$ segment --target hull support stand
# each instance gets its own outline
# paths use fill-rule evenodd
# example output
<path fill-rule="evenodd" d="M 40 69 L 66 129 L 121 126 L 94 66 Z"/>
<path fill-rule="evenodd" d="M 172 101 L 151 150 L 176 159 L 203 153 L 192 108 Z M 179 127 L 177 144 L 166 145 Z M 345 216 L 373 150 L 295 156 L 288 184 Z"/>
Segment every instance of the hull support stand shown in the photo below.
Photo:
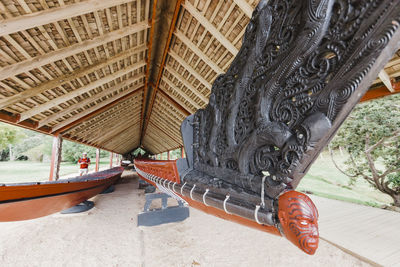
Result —
<path fill-rule="evenodd" d="M 68 209 L 64 210 L 59 213 L 64 214 L 66 214 L 79 213 L 87 211 L 93 208 L 94 207 L 94 203 L 95 202 L 86 200 L 81 203 Z"/>
<path fill-rule="evenodd" d="M 182 221 L 189 217 L 189 207 L 184 206 L 184 202 L 178 201 L 178 206 L 172 206 L 168 207 L 168 199 L 171 198 L 168 194 L 162 193 L 153 193 L 149 194 L 146 194 L 146 201 L 143 212 L 139 213 L 138 218 L 138 226 L 154 226 L 169 223 Z M 150 210 L 150 208 L 152 201 L 157 199 L 161 199 L 162 204 L 160 209 L 154 209 Z"/>

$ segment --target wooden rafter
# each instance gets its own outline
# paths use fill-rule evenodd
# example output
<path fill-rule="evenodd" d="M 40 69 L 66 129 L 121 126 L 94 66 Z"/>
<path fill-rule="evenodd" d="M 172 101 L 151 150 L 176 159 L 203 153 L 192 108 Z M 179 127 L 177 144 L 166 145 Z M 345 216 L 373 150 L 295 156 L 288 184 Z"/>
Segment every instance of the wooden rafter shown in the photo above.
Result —
<path fill-rule="evenodd" d="M 253 8 L 244 0 L 232 0 L 234 1 L 236 5 L 238 5 L 241 10 L 245 13 L 247 17 L 251 18 L 252 12 L 253 12 Z"/>
<path fill-rule="evenodd" d="M 141 128 L 143 128 L 143 122 L 144 124 L 146 106 L 149 86 L 149 79 L 150 71 L 149 73 L 150 68 L 151 56 L 152 47 L 154 35 L 155 21 L 157 20 L 155 19 L 157 8 L 157 0 L 153 0 L 153 5 L 151 23 L 150 34 L 149 39 L 149 43 L 148 48 L 149 46 L 148 52 L 147 59 L 145 83 L 143 101 L 142 105 L 141 120 Z"/>
<path fill-rule="evenodd" d="M 82 77 L 106 67 L 122 60 L 133 54 L 137 54 L 146 51 L 146 46 L 141 44 L 140 46 L 131 48 L 111 58 L 105 59 L 91 66 L 84 69 L 78 69 L 73 72 L 56 78 L 43 83 L 37 86 L 16 94 L 12 96 L 0 99 L 0 108 L 13 105 L 23 100 L 28 98 L 33 97 L 46 91 L 59 86 L 62 84 L 69 83 L 80 77 Z"/>
<path fill-rule="evenodd" d="M 112 42 L 121 38 L 144 30 L 148 28 L 148 24 L 144 22 L 139 22 L 139 23 L 102 35 L 91 40 L 87 40 L 49 53 L 26 60 L 19 62 L 15 64 L 0 68 L 0 80 L 1 80 L 14 75 L 29 71 L 35 68 L 46 65 L 65 58 L 97 47 Z"/>
<path fill-rule="evenodd" d="M 115 0 L 111 1 L 97 0 L 87 0 L 69 5 L 66 5 L 29 14 L 8 19 L 2 22 L 2 26 L 0 28 L 0 35 L 4 35 L 51 23 L 62 20 L 100 10 L 127 3 L 133 0 Z M 22 1 L 19 3 L 23 3 Z"/>
<path fill-rule="evenodd" d="M 170 45 L 172 37 L 176 24 L 176 23 L 181 5 L 182 0 L 178 0 L 175 7 L 173 17 L 170 26 L 166 44 L 164 50 L 161 64 L 154 89 L 153 89 L 148 106 L 147 111 L 145 110 L 146 100 L 147 95 L 145 90 L 145 97 L 143 101 L 142 118 L 141 122 L 140 143 L 142 143 L 143 137 L 145 135 L 148 122 L 149 117 L 150 118 L 155 98 L 161 78 L 162 74 L 164 68 L 167 55 Z"/>
<path fill-rule="evenodd" d="M 210 32 L 213 36 L 215 38 L 227 49 L 234 55 L 238 54 L 238 49 L 211 23 L 199 12 L 197 10 L 193 5 L 188 2 L 184 2 L 183 6 L 192 16 L 196 18 L 196 20 L 204 26 L 206 30 Z"/>
<path fill-rule="evenodd" d="M 391 93 L 393 93 L 395 92 L 393 88 L 391 80 L 387 72 L 384 69 L 379 72 L 379 77 L 380 79 L 386 87 Z"/>
<path fill-rule="evenodd" d="M 83 87 L 79 88 L 79 90 L 74 90 L 45 103 L 29 110 L 25 112 L 21 113 L 21 120 L 24 120 L 51 108 L 60 104 L 90 91 L 98 87 L 108 83 L 124 76 L 132 72 L 145 66 L 145 62 L 141 62 L 132 65 L 125 69 L 116 72 L 111 75 L 106 76 Z M 137 74 L 135 78 L 138 79 L 142 77 L 142 74 Z"/>
<path fill-rule="evenodd" d="M 77 121 L 78 121 L 82 118 L 86 117 L 88 115 L 92 114 L 97 111 L 104 107 L 108 106 L 110 104 L 114 103 L 124 97 L 133 93 L 140 93 L 139 90 L 144 85 L 140 84 L 135 87 L 129 89 L 119 94 L 114 97 L 109 98 L 106 100 L 85 110 L 85 111 L 81 112 L 58 124 L 54 127 L 51 129 L 54 131 L 58 131 L 58 130 L 63 128 L 68 125 L 70 125 Z M 134 96 L 133 94 L 132 97 Z"/>
<path fill-rule="evenodd" d="M 116 91 L 118 95 L 118 92 L 126 87 L 128 87 L 137 82 L 145 76 L 142 75 L 136 75 L 132 77 L 115 86 L 116 87 L 112 87 L 108 90 L 105 90 L 100 93 L 97 94 L 89 97 L 82 101 L 68 107 L 59 112 L 53 114 L 53 115 L 49 116 L 43 120 L 39 121 L 39 126 L 37 127 L 40 127 L 58 119 L 63 117 L 64 116 L 77 109 L 77 108 L 81 108 L 91 103 L 96 102 L 100 100 L 104 97 L 110 94 L 114 94 Z"/>
<path fill-rule="evenodd" d="M 133 96 L 133 95 L 139 93 L 137 92 L 143 89 L 141 88 L 139 89 L 134 91 L 117 99 L 112 102 L 107 104 L 96 110 L 94 110 L 90 113 L 80 117 L 79 119 L 72 121 L 68 124 L 62 127 L 58 127 L 58 129 L 52 129 L 53 133 L 62 133 L 72 129 L 74 127 L 88 119 L 103 112 L 112 107 L 120 102 L 125 100 Z"/>

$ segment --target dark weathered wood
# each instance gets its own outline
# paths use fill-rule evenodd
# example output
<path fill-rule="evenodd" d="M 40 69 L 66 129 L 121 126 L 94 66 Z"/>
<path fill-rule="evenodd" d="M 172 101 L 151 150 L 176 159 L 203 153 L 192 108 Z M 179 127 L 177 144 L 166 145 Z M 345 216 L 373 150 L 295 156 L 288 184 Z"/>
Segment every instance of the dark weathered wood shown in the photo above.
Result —
<path fill-rule="evenodd" d="M 219 76 L 213 84 L 209 103 L 206 108 L 198 111 L 187 119 L 192 124 L 194 142 L 185 144 L 187 152 L 193 148 L 193 172 L 184 177 L 193 184 L 200 180 L 207 186 L 217 177 L 227 190 L 240 191 L 244 190 L 249 194 L 260 195 L 263 187 L 267 198 L 274 199 L 287 189 L 295 189 L 321 150 L 330 140 L 353 108 L 359 101 L 379 72 L 399 47 L 400 2 L 395 0 L 375 1 L 360 0 L 349 2 L 339 0 L 303 1 L 268 1 L 262 0 L 257 7 L 245 32 L 242 47 L 226 73 Z"/>

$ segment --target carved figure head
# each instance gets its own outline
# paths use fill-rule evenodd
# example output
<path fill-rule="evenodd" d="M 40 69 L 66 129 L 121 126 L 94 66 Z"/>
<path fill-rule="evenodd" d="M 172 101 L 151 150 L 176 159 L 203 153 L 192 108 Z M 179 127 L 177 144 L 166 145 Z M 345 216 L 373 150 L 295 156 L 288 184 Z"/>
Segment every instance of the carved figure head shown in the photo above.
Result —
<path fill-rule="evenodd" d="M 278 217 L 285 237 L 295 245 L 308 254 L 313 255 L 318 247 L 319 240 L 318 225 L 317 221 L 318 219 L 318 212 L 312 200 L 305 194 L 295 191 L 287 191 L 279 197 L 278 207 L 279 205 L 278 213 Z"/>

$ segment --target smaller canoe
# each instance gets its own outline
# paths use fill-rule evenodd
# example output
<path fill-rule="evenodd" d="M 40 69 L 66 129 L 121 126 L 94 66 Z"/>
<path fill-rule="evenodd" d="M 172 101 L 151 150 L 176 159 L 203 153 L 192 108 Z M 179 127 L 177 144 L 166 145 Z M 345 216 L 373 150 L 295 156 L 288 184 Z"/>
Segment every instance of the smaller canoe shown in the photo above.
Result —
<path fill-rule="evenodd" d="M 0 184 L 0 222 L 5 222 L 27 220 L 45 216 L 67 209 L 80 203 L 100 193 L 113 184 L 120 178 L 124 168 L 122 167 L 116 167 L 111 169 L 69 179 L 64 179 L 56 181 L 24 183 Z"/>

